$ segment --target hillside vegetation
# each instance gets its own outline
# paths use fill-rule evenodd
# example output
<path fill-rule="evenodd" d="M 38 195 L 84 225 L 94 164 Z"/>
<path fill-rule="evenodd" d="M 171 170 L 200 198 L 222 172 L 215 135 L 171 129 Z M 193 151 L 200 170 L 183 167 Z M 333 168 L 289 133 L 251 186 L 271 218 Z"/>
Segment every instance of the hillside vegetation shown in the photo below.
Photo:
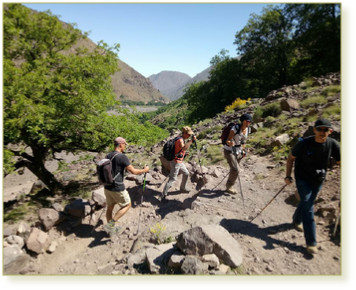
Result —
<path fill-rule="evenodd" d="M 210 72 L 209 80 L 194 83 L 187 87 L 181 100 L 176 101 L 178 105 L 172 105 L 155 113 L 152 122 L 156 124 L 161 123 L 165 116 L 174 116 L 177 109 L 180 119 L 175 121 L 171 120 L 164 123 L 167 127 L 183 124 L 192 124 L 214 116 L 222 111 L 237 99 L 248 99 L 263 98 L 275 89 L 299 83 L 303 81 L 308 82 L 312 78 L 340 71 L 340 4 L 287 4 L 276 7 L 269 7 L 264 9 L 261 15 L 252 14 L 246 26 L 241 30 L 236 32 L 235 41 L 240 58 L 214 57 L 214 66 Z M 184 113 L 179 112 L 183 105 L 185 109 Z"/>

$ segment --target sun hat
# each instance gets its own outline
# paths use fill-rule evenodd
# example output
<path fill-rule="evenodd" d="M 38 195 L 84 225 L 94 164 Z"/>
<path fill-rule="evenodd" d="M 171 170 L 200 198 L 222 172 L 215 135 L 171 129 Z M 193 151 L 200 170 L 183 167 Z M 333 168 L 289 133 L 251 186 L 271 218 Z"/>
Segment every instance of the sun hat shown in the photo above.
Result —
<path fill-rule="evenodd" d="M 191 128 L 187 126 L 183 127 L 182 130 L 183 134 L 185 132 L 190 135 L 193 135 L 194 134 Z"/>

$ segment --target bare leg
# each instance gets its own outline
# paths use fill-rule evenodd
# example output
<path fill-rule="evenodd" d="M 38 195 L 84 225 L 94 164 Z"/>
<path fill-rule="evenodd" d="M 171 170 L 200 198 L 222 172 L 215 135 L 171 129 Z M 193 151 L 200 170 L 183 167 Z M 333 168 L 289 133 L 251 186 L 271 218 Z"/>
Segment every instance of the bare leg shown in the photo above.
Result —
<path fill-rule="evenodd" d="M 109 205 L 107 206 L 106 217 L 108 223 L 112 218 L 112 214 L 115 204 L 113 205 Z"/>
<path fill-rule="evenodd" d="M 113 218 L 115 221 L 115 222 L 123 216 L 131 207 L 131 201 L 129 204 L 124 207 L 123 207 L 119 210 L 118 210 Z"/>

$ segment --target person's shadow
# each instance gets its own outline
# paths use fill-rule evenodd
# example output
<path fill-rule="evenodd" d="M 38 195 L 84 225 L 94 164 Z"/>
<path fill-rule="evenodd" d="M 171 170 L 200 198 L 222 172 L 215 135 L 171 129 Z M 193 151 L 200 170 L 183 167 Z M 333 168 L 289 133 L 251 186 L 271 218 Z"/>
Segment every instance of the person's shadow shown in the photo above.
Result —
<path fill-rule="evenodd" d="M 238 233 L 258 239 L 265 241 L 264 249 L 269 250 L 276 248 L 276 246 L 285 247 L 291 251 L 302 253 L 306 259 L 310 259 L 314 256 L 308 254 L 305 249 L 305 248 L 294 243 L 279 240 L 273 237 L 273 235 L 282 232 L 293 230 L 293 226 L 289 223 L 282 224 L 265 228 L 261 228 L 257 225 L 248 221 L 246 221 L 235 219 L 223 219 L 220 224 L 224 228 L 231 233 Z"/>

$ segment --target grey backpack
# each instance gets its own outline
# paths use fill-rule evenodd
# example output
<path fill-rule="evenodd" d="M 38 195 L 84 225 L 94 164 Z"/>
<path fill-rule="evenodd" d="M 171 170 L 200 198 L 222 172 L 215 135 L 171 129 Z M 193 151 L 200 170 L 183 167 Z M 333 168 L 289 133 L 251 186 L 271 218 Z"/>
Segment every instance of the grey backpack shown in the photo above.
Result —
<path fill-rule="evenodd" d="M 105 186 L 113 185 L 116 177 L 120 174 L 120 172 L 115 176 L 113 178 L 112 169 L 112 161 L 115 157 L 115 156 L 119 154 L 120 153 L 116 153 L 111 159 L 105 158 L 99 161 L 97 165 L 97 172 L 100 185 L 101 184 Z"/>

